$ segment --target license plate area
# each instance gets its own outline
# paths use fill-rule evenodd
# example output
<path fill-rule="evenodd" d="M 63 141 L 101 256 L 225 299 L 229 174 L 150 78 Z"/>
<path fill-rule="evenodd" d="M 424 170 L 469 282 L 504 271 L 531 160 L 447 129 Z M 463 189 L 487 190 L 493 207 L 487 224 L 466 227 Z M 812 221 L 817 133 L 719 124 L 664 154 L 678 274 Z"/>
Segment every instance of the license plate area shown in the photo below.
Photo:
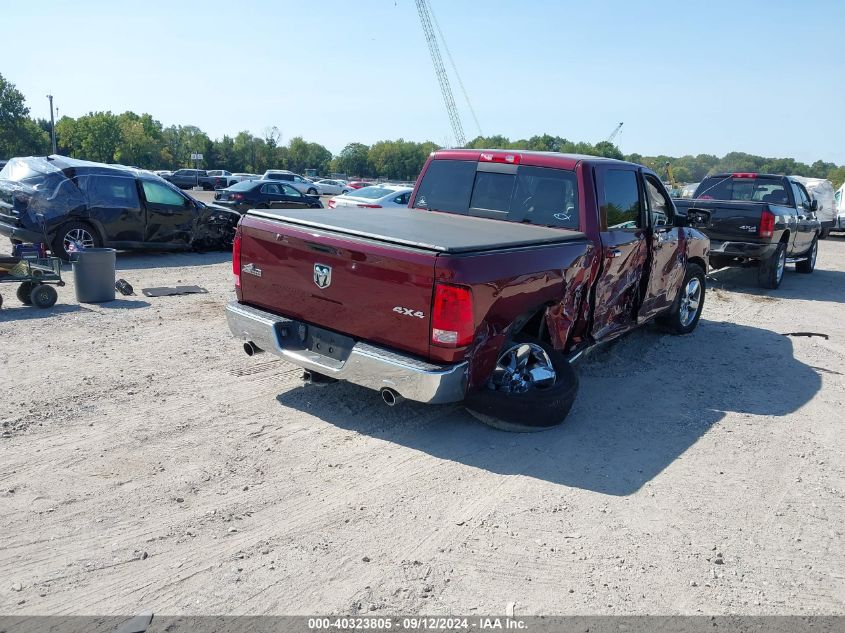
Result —
<path fill-rule="evenodd" d="M 292 320 L 286 320 L 276 324 L 276 331 L 281 347 L 293 350 L 306 350 L 318 355 L 327 357 L 339 362 L 343 362 L 348 358 L 355 343 L 352 338 L 320 327 Z"/>

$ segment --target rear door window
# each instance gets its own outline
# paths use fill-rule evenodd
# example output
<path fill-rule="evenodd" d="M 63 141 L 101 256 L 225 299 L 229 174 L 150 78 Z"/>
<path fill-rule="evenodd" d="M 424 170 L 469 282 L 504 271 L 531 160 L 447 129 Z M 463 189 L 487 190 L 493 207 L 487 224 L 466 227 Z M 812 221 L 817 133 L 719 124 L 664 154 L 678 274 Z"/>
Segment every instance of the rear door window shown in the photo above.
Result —
<path fill-rule="evenodd" d="M 266 194 L 281 195 L 280 185 L 276 184 L 264 184 L 261 189 L 261 193 Z"/>
<path fill-rule="evenodd" d="M 90 206 L 105 208 L 119 208 L 136 209 L 140 208 L 139 198 L 135 179 L 130 177 L 102 175 L 89 175 L 85 187 L 85 191 Z"/>
<path fill-rule="evenodd" d="M 414 204 L 417 208 L 571 229 L 579 229 L 578 196 L 575 173 L 568 170 L 522 165 L 515 169 L 489 170 L 485 166 L 479 171 L 479 163 L 472 161 L 435 160 L 431 162 L 420 185 Z"/>

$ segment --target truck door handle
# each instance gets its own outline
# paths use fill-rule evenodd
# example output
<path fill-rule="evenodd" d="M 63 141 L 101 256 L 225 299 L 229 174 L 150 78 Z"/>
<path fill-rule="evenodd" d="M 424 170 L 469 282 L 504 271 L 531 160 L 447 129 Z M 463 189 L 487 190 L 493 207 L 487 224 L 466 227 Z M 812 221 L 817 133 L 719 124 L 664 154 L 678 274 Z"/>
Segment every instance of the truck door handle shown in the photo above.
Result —
<path fill-rule="evenodd" d="M 609 257 L 614 258 L 619 257 L 622 255 L 622 251 L 617 248 L 613 248 L 615 249 L 608 249 L 607 254 Z"/>
<path fill-rule="evenodd" d="M 804 215 L 798 215 L 797 218 L 799 220 L 805 220 L 806 218 L 806 216 Z"/>

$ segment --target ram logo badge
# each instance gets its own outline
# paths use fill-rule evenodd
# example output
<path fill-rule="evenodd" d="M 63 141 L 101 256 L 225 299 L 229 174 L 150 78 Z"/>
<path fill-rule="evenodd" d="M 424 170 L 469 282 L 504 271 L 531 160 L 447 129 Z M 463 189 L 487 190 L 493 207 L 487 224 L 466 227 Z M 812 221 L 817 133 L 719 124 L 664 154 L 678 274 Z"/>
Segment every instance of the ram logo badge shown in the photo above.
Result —
<path fill-rule="evenodd" d="M 242 266 L 242 272 L 258 277 L 262 277 L 262 270 L 251 263 Z"/>
<path fill-rule="evenodd" d="M 324 289 L 330 286 L 332 271 L 331 266 L 320 264 L 314 264 L 314 282 L 318 288 Z"/>
<path fill-rule="evenodd" d="M 405 316 L 409 316 L 424 319 L 425 317 L 424 313 L 420 311 L 415 311 L 411 309 L 398 306 L 394 307 L 392 311 Z"/>

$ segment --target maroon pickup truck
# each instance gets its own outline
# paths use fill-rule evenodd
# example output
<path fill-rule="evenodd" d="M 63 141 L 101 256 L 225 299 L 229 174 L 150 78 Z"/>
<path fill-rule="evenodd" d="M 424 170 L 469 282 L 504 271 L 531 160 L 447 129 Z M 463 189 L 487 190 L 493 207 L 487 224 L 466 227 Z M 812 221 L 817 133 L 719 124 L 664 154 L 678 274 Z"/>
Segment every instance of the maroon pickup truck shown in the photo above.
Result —
<path fill-rule="evenodd" d="M 640 165 L 595 157 L 522 151 L 443 150 L 432 154 L 417 181 L 408 208 L 390 209 L 249 211 L 241 220 L 234 244 L 233 265 L 238 300 L 225 307 L 229 327 L 250 355 L 266 350 L 304 369 L 306 381 L 325 382 L 341 379 L 379 391 L 387 405 L 406 399 L 428 403 L 462 402 L 483 422 L 511 430 L 535 430 L 560 424 L 567 415 L 577 392 L 577 378 L 570 363 L 589 347 L 610 340 L 654 318 L 677 335 L 694 330 L 703 309 L 709 241 L 678 215 L 658 176 Z"/>

